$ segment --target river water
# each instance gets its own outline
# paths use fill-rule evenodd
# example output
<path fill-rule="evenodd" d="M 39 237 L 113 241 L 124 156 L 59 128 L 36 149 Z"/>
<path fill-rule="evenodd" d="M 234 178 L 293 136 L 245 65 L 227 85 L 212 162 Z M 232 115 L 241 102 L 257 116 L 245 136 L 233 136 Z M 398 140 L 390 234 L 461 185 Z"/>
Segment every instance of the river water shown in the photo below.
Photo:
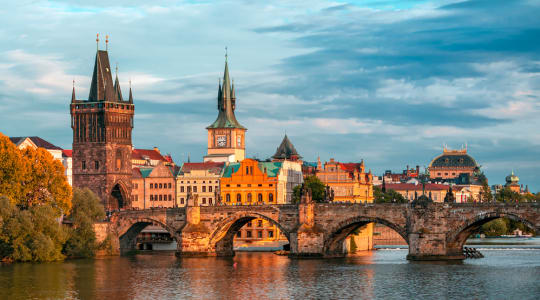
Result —
<path fill-rule="evenodd" d="M 234 258 L 176 258 L 172 252 L 151 252 L 129 256 L 87 260 L 74 260 L 58 263 L 31 264 L 25 263 L 0 266 L 0 299 L 237 299 L 540 299 L 540 239 L 536 238 L 517 246 L 507 245 L 495 246 L 491 244 L 477 246 L 486 257 L 482 259 L 469 259 L 460 263 L 410 262 L 405 259 L 407 249 L 384 249 L 362 252 L 357 256 L 340 259 L 324 259 L 296 260 L 270 253 L 252 252 L 238 252 Z"/>

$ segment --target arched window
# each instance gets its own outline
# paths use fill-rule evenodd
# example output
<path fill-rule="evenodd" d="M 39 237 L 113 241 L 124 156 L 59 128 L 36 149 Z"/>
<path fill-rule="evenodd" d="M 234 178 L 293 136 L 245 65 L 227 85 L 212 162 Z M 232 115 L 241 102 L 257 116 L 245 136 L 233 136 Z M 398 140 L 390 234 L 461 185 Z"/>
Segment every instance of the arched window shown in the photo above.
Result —
<path fill-rule="evenodd" d="M 241 198 L 242 198 L 240 193 L 238 193 L 237 196 L 237 202 L 241 202 Z"/>
<path fill-rule="evenodd" d="M 263 201 L 263 197 L 261 193 L 259 193 L 258 196 L 258 202 L 262 202 Z"/>
<path fill-rule="evenodd" d="M 270 193 L 269 196 L 269 202 L 273 202 L 274 201 L 273 197 L 273 193 Z"/>
<path fill-rule="evenodd" d="M 226 195 L 226 202 L 230 202 L 231 201 L 230 196 L 230 195 L 228 192 Z"/>
<path fill-rule="evenodd" d="M 153 195 L 150 195 L 150 201 L 153 201 Z"/>
<path fill-rule="evenodd" d="M 248 202 L 252 202 L 252 193 L 248 193 L 247 196 L 247 200 Z"/>

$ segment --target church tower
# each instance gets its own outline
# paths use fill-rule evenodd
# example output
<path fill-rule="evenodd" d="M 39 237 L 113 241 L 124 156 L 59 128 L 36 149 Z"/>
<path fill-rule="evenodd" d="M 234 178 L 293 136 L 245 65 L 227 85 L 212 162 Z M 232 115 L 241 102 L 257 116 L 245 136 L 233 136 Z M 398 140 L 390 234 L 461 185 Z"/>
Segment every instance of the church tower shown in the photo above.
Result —
<path fill-rule="evenodd" d="M 94 68 L 88 100 L 77 100 L 73 89 L 70 107 L 71 117 L 71 126 L 73 130 L 73 186 L 80 188 L 87 187 L 99 196 L 104 206 L 107 211 L 125 208 L 130 206 L 132 169 L 131 160 L 134 107 L 132 94 L 130 86 L 128 101 L 124 101 L 122 95 L 118 78 L 118 67 L 116 71 L 116 78 L 113 82 L 107 49 L 106 51 L 97 49 Z"/>
<path fill-rule="evenodd" d="M 245 160 L 245 132 L 248 130 L 237 121 L 235 115 L 236 101 L 234 83 L 231 84 L 228 68 L 227 56 L 226 55 L 225 67 L 223 79 L 223 83 L 219 82 L 218 91 L 217 104 L 218 114 L 217 118 L 211 125 L 207 127 L 208 133 L 208 154 L 204 157 L 204 161 L 225 162 L 233 162 Z"/>

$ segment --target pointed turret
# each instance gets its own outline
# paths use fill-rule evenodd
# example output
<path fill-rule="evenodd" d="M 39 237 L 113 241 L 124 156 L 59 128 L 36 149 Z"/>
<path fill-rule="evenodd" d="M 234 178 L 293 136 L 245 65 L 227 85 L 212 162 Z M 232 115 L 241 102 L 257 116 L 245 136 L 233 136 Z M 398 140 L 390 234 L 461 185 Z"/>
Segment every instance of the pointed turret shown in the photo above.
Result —
<path fill-rule="evenodd" d="M 71 103 L 75 103 L 76 99 L 75 92 L 74 82 L 73 80 L 73 85 L 72 94 Z"/>
<path fill-rule="evenodd" d="M 234 112 L 235 108 L 234 87 L 231 83 L 228 67 L 228 62 L 226 58 L 223 78 L 223 82 L 218 87 L 218 116 L 214 123 L 207 127 L 207 129 L 216 128 L 232 128 L 247 129 L 239 123 L 236 119 Z"/>
<path fill-rule="evenodd" d="M 131 86 L 131 82 L 130 80 L 129 95 L 129 100 L 128 100 L 131 105 L 133 102 L 132 90 Z"/>
<path fill-rule="evenodd" d="M 232 82 L 231 95 L 231 99 L 232 109 L 235 110 L 235 99 L 236 101 L 235 93 L 234 82 L 234 78 Z"/>
<path fill-rule="evenodd" d="M 292 160 L 297 160 L 301 158 L 301 157 L 297 152 L 294 146 L 290 140 L 289 140 L 287 135 L 285 133 L 285 135 L 280 145 L 277 149 L 275 153 L 272 157 L 273 158 L 279 160 L 283 159 Z"/>
<path fill-rule="evenodd" d="M 107 98 L 107 101 L 114 101 L 114 93 L 112 76 L 109 63 L 108 52 L 102 50 L 98 50 L 96 54 L 95 64 L 93 73 L 88 101 L 103 101 Z"/>
<path fill-rule="evenodd" d="M 117 101 L 123 101 L 123 99 L 119 82 L 118 73 L 118 66 L 116 66 L 116 76 L 114 86 L 115 93 L 115 97 Z"/>

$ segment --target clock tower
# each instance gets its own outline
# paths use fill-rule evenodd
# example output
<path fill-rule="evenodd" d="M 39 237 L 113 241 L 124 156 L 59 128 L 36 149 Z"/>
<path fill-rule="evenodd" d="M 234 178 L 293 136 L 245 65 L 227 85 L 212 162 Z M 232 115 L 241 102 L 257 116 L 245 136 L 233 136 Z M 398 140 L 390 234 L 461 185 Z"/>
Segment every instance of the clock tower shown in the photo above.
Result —
<path fill-rule="evenodd" d="M 218 114 L 217 118 L 211 125 L 207 127 L 208 133 L 208 154 L 204 157 L 204 161 L 225 162 L 235 162 L 245 160 L 245 132 L 248 130 L 237 121 L 234 113 L 236 101 L 234 83 L 231 84 L 228 68 L 227 56 L 226 55 L 225 67 L 223 79 L 223 83 L 219 82 L 218 91 L 217 104 Z"/>

